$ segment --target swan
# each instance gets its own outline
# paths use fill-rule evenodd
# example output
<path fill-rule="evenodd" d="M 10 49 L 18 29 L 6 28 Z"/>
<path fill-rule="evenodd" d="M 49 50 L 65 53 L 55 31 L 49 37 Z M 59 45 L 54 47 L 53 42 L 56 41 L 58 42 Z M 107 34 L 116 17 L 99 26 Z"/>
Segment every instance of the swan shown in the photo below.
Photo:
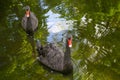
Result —
<path fill-rule="evenodd" d="M 38 61 L 39 61 L 46 66 L 55 71 L 57 71 L 63 73 L 71 73 L 73 71 L 73 67 L 71 59 L 71 53 L 72 41 L 72 37 L 70 34 L 68 37 L 67 35 L 66 42 L 66 48 L 65 52 L 61 49 L 54 43 L 50 43 L 44 46 L 41 45 L 39 40 L 38 39 L 36 43 L 37 49 L 37 51 L 39 55 L 38 57 Z"/>
<path fill-rule="evenodd" d="M 25 10 L 25 14 L 23 18 L 22 17 L 22 22 L 21 23 L 23 28 L 26 32 L 27 34 L 32 35 L 33 35 L 35 30 L 37 29 L 38 25 L 38 20 L 34 14 L 34 13 L 30 11 L 30 7 L 29 6 L 25 6 L 24 8 Z"/>

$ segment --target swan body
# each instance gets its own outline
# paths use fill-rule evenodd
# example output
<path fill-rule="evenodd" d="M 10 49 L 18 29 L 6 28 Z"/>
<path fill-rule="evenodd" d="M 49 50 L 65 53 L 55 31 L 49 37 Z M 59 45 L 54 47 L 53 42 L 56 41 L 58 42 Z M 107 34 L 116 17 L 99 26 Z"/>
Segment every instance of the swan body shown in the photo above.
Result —
<path fill-rule="evenodd" d="M 22 19 L 22 26 L 24 30 L 25 30 L 27 34 L 33 34 L 36 29 L 37 29 L 38 25 L 38 20 L 33 12 L 30 11 L 30 7 L 28 6 L 24 7 L 24 8 L 26 11 L 24 17 Z"/>
<path fill-rule="evenodd" d="M 68 73 L 73 71 L 73 66 L 71 60 L 70 51 L 70 47 L 69 47 L 67 43 L 66 45 L 66 51 L 65 52 L 61 49 L 55 44 L 54 43 L 50 43 L 43 47 L 40 43 L 41 42 L 37 41 L 37 50 L 39 54 L 39 58 L 38 59 L 41 63 L 53 70 L 64 73 Z"/>

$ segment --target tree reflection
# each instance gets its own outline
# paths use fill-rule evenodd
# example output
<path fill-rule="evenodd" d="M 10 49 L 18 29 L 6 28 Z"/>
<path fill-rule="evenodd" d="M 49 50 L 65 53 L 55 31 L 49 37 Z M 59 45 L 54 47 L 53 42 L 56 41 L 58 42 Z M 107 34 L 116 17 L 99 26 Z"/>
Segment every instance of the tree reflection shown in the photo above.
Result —
<path fill-rule="evenodd" d="M 97 1 L 93 0 L 94 1 L 86 1 L 80 0 L 82 1 L 62 1 L 64 2 L 54 8 L 53 11 L 62 15 L 61 17 L 63 17 L 69 20 L 75 20 L 74 28 L 77 28 L 73 31 L 75 31 L 75 36 L 73 36 L 77 39 L 74 41 L 79 41 L 79 42 L 74 44 L 77 49 L 76 52 L 75 50 L 73 56 L 76 60 L 81 61 L 78 64 L 81 69 L 76 71 L 75 70 L 74 76 L 76 80 L 84 80 L 88 79 L 93 80 L 103 79 L 106 80 L 106 79 L 110 80 L 114 80 L 114 79 L 118 80 L 119 78 L 119 68 L 115 69 L 112 64 L 116 64 L 116 68 L 120 64 L 115 61 L 119 61 L 118 57 L 119 53 L 119 46 L 118 42 L 119 38 L 118 36 L 119 32 L 120 15 L 117 15 L 120 13 L 119 10 L 119 1 L 115 0 L 115 2 L 114 2 L 111 0 L 111 2 L 101 0 Z M 117 6 L 116 4 L 117 2 Z M 117 58 L 116 56 L 117 54 Z M 78 76 L 79 74 L 79 78 Z"/>
<path fill-rule="evenodd" d="M 61 80 L 60 77 L 63 80 L 70 79 L 66 78 L 65 78 L 61 75 L 57 75 L 49 73 L 42 68 L 35 60 L 36 59 L 31 58 L 34 48 L 32 41 L 29 42 L 25 33 L 22 29 L 21 26 L 21 19 L 24 13 L 23 9 L 23 6 L 27 5 L 31 6 L 32 11 L 35 13 L 39 20 L 39 26 L 38 30 L 35 34 L 35 39 L 40 39 L 42 43 L 46 43 L 46 36 L 48 35 L 46 21 L 46 17 L 43 15 L 50 10 L 61 15 L 61 17 L 65 18 L 67 20 L 73 20 L 74 22 L 74 31 L 73 29 L 74 36 L 73 43 L 74 41 L 73 47 L 74 47 L 72 56 L 76 64 L 74 66 L 74 75 L 73 75 L 75 80 L 88 80 L 86 79 L 93 80 L 119 80 L 120 78 L 120 56 L 119 52 L 120 48 L 119 39 L 120 29 L 119 25 L 120 21 L 120 1 L 118 0 L 100 0 L 98 1 L 94 0 L 90 1 L 86 0 L 57 0 L 59 1 L 51 0 L 52 1 L 46 0 L 40 0 L 39 2 L 36 0 L 7 0 L 3 1 L 1 0 L 0 3 L 0 36 L 0 70 L 1 80 L 6 80 L 10 79 L 14 80 L 18 79 L 19 80 L 28 80 L 32 79 L 35 80 L 40 79 L 42 80 L 53 79 L 54 76 L 56 80 Z M 15 19 L 18 18 L 18 20 Z"/>

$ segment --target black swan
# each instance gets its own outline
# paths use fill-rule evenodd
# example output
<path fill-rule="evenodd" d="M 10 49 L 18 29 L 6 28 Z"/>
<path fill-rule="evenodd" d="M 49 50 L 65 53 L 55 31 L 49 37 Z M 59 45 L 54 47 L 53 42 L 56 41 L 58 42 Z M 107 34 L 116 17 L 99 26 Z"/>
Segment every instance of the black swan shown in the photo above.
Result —
<path fill-rule="evenodd" d="M 46 66 L 53 70 L 58 71 L 56 72 L 66 73 L 64 74 L 69 73 L 71 73 L 73 70 L 73 66 L 71 60 L 71 49 L 70 49 L 72 46 L 72 37 L 70 34 L 68 37 L 67 35 L 66 42 L 66 48 L 65 52 L 61 49 L 55 44 L 54 43 L 50 43 L 43 47 L 40 43 L 39 39 L 38 41 L 37 39 L 37 45 L 36 43 L 37 48 L 37 52 L 39 53 L 38 59 L 37 57 L 38 61 L 39 61 Z"/>
<path fill-rule="evenodd" d="M 34 13 L 30 11 L 30 7 L 29 6 L 25 6 L 27 7 L 24 7 L 25 11 L 25 14 L 23 18 L 22 19 L 22 26 L 24 30 L 25 30 L 27 34 L 33 35 L 35 30 L 37 29 L 38 25 L 38 20 L 34 14 Z"/>

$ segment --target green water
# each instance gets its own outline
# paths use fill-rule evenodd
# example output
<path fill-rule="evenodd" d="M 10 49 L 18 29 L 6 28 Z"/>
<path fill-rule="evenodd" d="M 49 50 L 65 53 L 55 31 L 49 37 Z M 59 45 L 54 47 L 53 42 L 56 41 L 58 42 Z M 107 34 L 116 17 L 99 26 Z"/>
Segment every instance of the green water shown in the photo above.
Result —
<path fill-rule="evenodd" d="M 120 0 L 66 0 L 1 0 L 0 3 L 0 80 L 119 80 L 120 78 Z M 36 59 L 32 54 L 35 48 L 34 41 L 36 39 L 40 39 L 43 44 L 46 44 L 47 38 L 49 34 L 47 27 L 47 20 L 48 16 L 45 16 L 46 13 L 51 10 L 54 14 L 60 14 L 59 18 L 65 19 L 67 21 L 72 20 L 73 22 L 72 28 L 73 26 L 73 28 L 71 32 L 73 35 L 73 43 L 72 54 L 71 54 L 74 67 L 74 70 L 73 75 L 65 75 L 55 72 L 49 70 L 43 67 Z M 21 26 L 21 21 L 22 17 L 24 14 L 23 6 L 26 6 L 24 5 L 28 5 L 32 8 L 31 9 L 36 15 L 39 21 L 39 23 L 38 30 L 36 31 L 34 39 L 32 38 L 28 38 Z"/>

